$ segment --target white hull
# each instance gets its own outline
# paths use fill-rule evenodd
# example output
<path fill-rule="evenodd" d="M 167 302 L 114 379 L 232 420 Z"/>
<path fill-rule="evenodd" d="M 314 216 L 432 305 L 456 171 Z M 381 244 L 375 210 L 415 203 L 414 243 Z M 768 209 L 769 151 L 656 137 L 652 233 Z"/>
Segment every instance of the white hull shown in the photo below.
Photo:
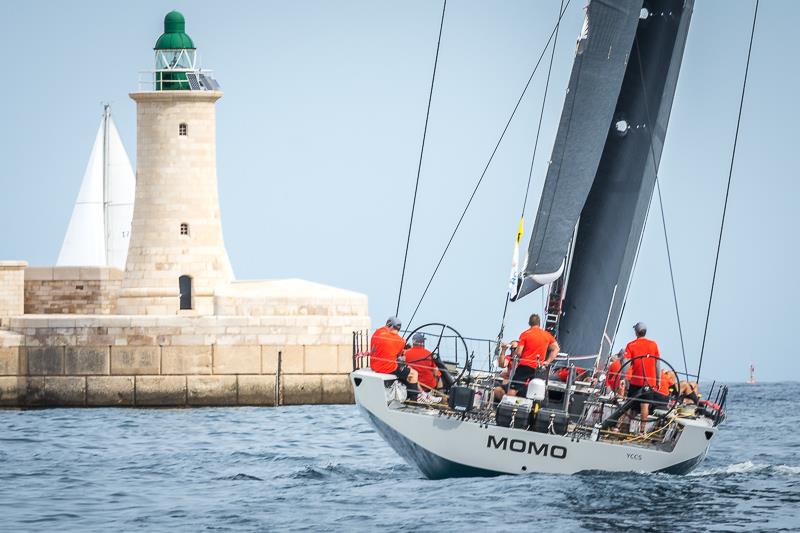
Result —
<path fill-rule="evenodd" d="M 677 420 L 683 427 L 671 450 L 627 443 L 572 439 L 570 434 L 563 436 L 481 424 L 474 421 L 444 416 L 432 409 L 407 408 L 398 404 L 388 405 L 384 385 L 397 379 L 393 375 L 379 374 L 367 369 L 353 371 L 351 376 L 356 402 L 379 432 L 398 454 L 419 468 L 424 475 L 432 479 L 451 477 L 541 473 L 570 474 L 587 471 L 616 471 L 661 472 L 679 474 L 688 473 L 703 460 L 717 430 L 706 418 Z"/>

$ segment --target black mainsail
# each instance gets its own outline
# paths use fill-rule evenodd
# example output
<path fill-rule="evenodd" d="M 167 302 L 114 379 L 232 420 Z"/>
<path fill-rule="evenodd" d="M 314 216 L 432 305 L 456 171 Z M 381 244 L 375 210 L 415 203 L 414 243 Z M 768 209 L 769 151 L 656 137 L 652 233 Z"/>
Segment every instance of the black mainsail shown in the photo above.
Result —
<path fill-rule="evenodd" d="M 621 316 L 622 308 L 651 199 L 691 17 L 693 0 L 593 0 L 589 5 L 569 84 L 569 87 L 535 223 L 518 298 L 562 276 L 570 246 L 572 250 L 558 334 L 562 351 L 576 355 L 608 353 Z"/>

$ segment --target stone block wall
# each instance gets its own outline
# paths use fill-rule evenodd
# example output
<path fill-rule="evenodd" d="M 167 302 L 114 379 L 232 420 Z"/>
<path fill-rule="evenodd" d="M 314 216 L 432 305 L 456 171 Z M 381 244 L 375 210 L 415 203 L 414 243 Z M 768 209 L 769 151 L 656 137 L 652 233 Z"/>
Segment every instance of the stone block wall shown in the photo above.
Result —
<path fill-rule="evenodd" d="M 114 310 L 122 280 L 122 271 L 112 267 L 30 267 L 25 269 L 24 290 L 24 313 L 29 314 L 111 314 Z"/>
<path fill-rule="evenodd" d="M 0 327 L 7 324 L 9 317 L 19 315 L 23 313 L 24 305 L 24 274 L 27 263 L 23 261 L 0 261 Z"/>
<path fill-rule="evenodd" d="M 352 369 L 350 345 L 292 346 L 286 352 L 279 346 L 213 346 L 82 346 L 0 347 L 0 406 L 207 406 L 322 404 L 352 403 L 353 395 L 348 376 Z"/>
<path fill-rule="evenodd" d="M 87 316 L 80 317 L 26 316 L 11 319 L 11 331 L 0 331 L 0 406 L 131 406 L 280 405 L 334 403 L 352 403 L 353 397 L 348 375 L 352 368 L 352 342 L 353 317 L 202 317 Z M 361 327 L 369 327 L 368 318 L 364 316 Z"/>

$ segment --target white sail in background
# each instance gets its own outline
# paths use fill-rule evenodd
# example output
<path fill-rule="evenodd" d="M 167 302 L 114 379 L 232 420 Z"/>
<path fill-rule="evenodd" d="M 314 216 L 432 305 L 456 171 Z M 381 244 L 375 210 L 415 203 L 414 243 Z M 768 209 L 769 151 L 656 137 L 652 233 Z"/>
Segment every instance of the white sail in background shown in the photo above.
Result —
<path fill-rule="evenodd" d="M 128 157 L 107 106 L 94 143 L 78 196 L 57 261 L 57 266 L 111 266 L 124 269 L 128 248 L 135 190 L 135 177 Z"/>
<path fill-rule="evenodd" d="M 130 236 L 135 194 L 135 175 L 115 124 L 109 114 L 108 119 L 108 152 L 106 204 L 106 264 L 124 270 L 127 256 Z"/>

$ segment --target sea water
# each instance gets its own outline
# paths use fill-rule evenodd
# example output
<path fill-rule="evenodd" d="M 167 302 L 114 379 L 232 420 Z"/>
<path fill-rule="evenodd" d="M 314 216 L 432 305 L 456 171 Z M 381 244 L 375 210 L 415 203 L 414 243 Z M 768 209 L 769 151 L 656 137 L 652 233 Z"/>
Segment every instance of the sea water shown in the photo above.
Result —
<path fill-rule="evenodd" d="M 728 415 L 704 463 L 690 475 L 595 473 L 570 476 L 535 475 L 429 481 L 399 458 L 367 424 L 354 406 L 310 406 L 271 408 L 139 409 L 69 409 L 0 411 L 0 531 L 141 531 L 360 530 L 480 531 L 528 530 L 581 531 L 775 531 L 800 530 L 800 414 L 798 410 L 799 383 L 731 386 Z"/>

